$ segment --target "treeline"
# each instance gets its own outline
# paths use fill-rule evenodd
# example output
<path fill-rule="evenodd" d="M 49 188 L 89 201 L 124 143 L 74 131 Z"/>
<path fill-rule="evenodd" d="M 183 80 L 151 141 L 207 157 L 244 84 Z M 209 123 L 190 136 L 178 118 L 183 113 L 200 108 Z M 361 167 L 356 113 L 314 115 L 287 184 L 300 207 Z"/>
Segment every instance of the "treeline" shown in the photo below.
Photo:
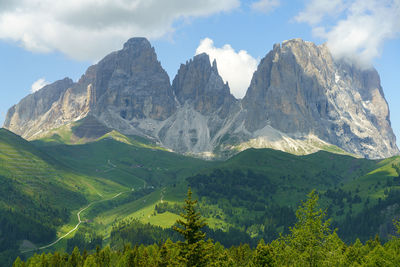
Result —
<path fill-rule="evenodd" d="M 318 207 L 318 196 L 314 191 L 309 194 L 307 201 L 303 202 L 296 212 L 296 223 L 289 230 L 287 234 L 283 235 L 269 243 L 265 243 L 262 239 L 254 250 L 247 244 L 226 248 L 219 243 L 215 243 L 210 239 L 206 240 L 206 235 L 201 229 L 205 226 L 205 222 L 196 210 L 196 202 L 191 199 L 190 190 L 184 206 L 185 212 L 182 218 L 178 220 L 174 229 L 184 239 L 174 242 L 168 239 L 164 242 L 150 245 L 125 245 L 119 249 L 113 250 L 108 246 L 103 249 L 98 248 L 92 254 L 75 248 L 71 254 L 61 254 L 57 252 L 33 256 L 24 263 L 18 258 L 14 263 L 14 267 L 25 266 L 400 266 L 400 238 L 394 236 L 387 242 L 382 244 L 377 236 L 364 244 L 357 239 L 353 244 L 348 245 L 339 238 L 335 231 L 331 230 L 329 220 L 325 219 L 327 214 Z M 400 224 L 398 221 L 395 226 L 400 233 Z"/>
<path fill-rule="evenodd" d="M 254 172 L 251 170 L 244 171 L 237 169 L 232 171 L 219 169 L 214 169 L 210 174 L 199 174 L 186 179 L 192 188 L 196 189 L 196 193 L 201 197 L 202 203 L 207 203 L 200 208 L 205 217 L 214 217 L 219 218 L 220 214 L 207 214 L 216 210 L 210 209 L 202 210 L 203 206 L 216 205 L 219 209 L 223 211 L 223 220 L 228 223 L 240 227 L 246 233 L 259 239 L 262 238 L 268 242 L 273 240 L 278 237 L 280 232 L 285 232 L 295 221 L 295 215 L 293 210 L 289 207 L 279 205 L 273 201 L 272 196 L 276 193 L 278 186 L 268 175 Z"/>
<path fill-rule="evenodd" d="M 361 212 L 355 215 L 347 214 L 343 222 L 334 224 L 334 226 L 339 228 L 338 233 L 347 243 L 358 238 L 363 241 L 365 241 L 371 238 L 371 233 L 377 233 L 384 240 L 388 240 L 396 230 L 393 224 L 392 219 L 400 214 L 400 189 L 393 189 L 387 192 L 387 196 L 384 200 L 379 199 L 378 203 L 374 205 L 364 207 Z"/>
<path fill-rule="evenodd" d="M 110 245 L 112 249 L 120 250 L 128 243 L 132 245 L 145 245 L 165 243 L 168 239 L 174 242 L 182 241 L 184 238 L 171 228 L 164 228 L 147 223 L 147 225 L 135 219 L 123 221 L 113 227 L 110 236 Z M 216 240 L 225 247 L 237 246 L 243 243 L 249 244 L 250 247 L 255 247 L 257 244 L 257 240 L 250 237 L 247 233 L 231 226 L 226 232 L 219 229 L 214 230 L 206 226 L 202 229 L 208 239 Z M 78 246 L 79 250 L 83 251 L 83 247 Z"/>
<path fill-rule="evenodd" d="M 56 237 L 56 228 L 68 221 L 70 211 L 61 206 L 50 205 L 48 199 L 38 194 L 28 195 L 19 187 L 19 183 L 10 179 L 0 175 L 0 265 L 10 265 L 14 259 L 14 255 L 19 255 L 19 243 L 23 240 L 28 240 L 35 243 L 44 243 L 53 241 Z"/>
<path fill-rule="evenodd" d="M 77 231 L 73 237 L 67 240 L 67 246 L 66 248 L 67 252 L 71 253 L 75 247 L 82 251 L 87 250 L 85 251 L 90 251 L 94 250 L 98 247 L 102 247 L 103 240 L 103 236 L 98 234 L 92 229 L 88 227 L 82 226 L 77 230 Z"/>
<path fill-rule="evenodd" d="M 207 174 L 200 174 L 187 178 L 189 185 L 194 189 L 200 198 L 200 211 L 206 217 L 220 219 L 236 227 L 259 240 L 263 238 L 267 243 L 278 237 L 280 233 L 287 234 L 289 227 L 294 224 L 296 219 L 294 210 L 290 207 L 276 201 L 276 193 L 284 189 L 285 184 L 291 184 L 291 179 L 282 175 L 278 180 L 267 174 L 254 172 L 250 170 L 237 170 L 215 169 Z M 332 218 L 332 226 L 339 229 L 337 233 L 342 240 L 349 244 L 359 238 L 363 243 L 378 234 L 383 241 L 387 241 L 391 234 L 396 233 L 391 220 L 400 214 L 400 206 L 395 203 L 400 203 L 400 191 L 398 187 L 400 181 L 399 177 L 390 177 L 369 185 L 376 192 L 382 190 L 384 197 L 377 202 L 366 198 L 361 198 L 359 187 L 346 190 L 337 186 L 323 189 L 321 196 L 324 207 L 327 211 L 328 216 Z M 177 206 L 164 203 L 158 205 L 156 211 L 160 213 L 167 211 L 176 213 Z M 391 166 L 399 173 L 400 167 L 398 163 Z M 285 197 L 289 198 L 290 192 L 298 193 L 289 190 Z"/>

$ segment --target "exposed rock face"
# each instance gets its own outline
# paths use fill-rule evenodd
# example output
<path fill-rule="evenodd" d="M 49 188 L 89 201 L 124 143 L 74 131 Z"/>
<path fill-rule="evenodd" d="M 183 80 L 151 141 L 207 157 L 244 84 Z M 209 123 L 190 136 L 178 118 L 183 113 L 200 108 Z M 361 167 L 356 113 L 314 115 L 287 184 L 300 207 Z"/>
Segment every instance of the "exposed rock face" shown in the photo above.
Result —
<path fill-rule="evenodd" d="M 162 143 L 176 151 L 181 152 L 186 152 L 199 153 L 213 150 L 216 145 L 221 134 L 221 130 L 230 115 L 230 112 L 238 102 L 230 93 L 229 86 L 224 83 L 218 72 L 215 60 L 211 66 L 208 55 L 204 54 L 200 54 L 195 57 L 184 65 L 182 64 L 173 82 L 172 87 L 178 101 L 179 105 L 178 111 L 169 119 L 164 124 L 158 133 L 158 136 Z"/>
<path fill-rule="evenodd" d="M 60 97 L 68 94 L 68 90 L 73 86 L 73 80 L 66 78 L 46 86 L 40 90 L 23 98 L 20 102 L 9 109 L 4 124 L 4 128 L 10 129 L 13 132 L 26 138 L 32 137 L 40 131 L 45 131 L 63 124 L 62 119 L 62 110 L 53 108 L 60 105 Z"/>
<path fill-rule="evenodd" d="M 99 129 L 115 129 L 125 134 L 134 134 L 148 137 L 177 152 L 201 154 L 253 147 L 271 147 L 295 153 L 310 153 L 330 145 L 335 145 L 351 153 L 371 158 L 387 157 L 398 153 L 393 132 L 390 125 L 389 112 L 380 83 L 379 76 L 375 70 L 361 70 L 344 62 L 335 61 L 325 45 L 317 46 L 312 43 L 296 39 L 277 44 L 260 63 L 254 75 L 247 93 L 243 100 L 236 100 L 230 93 L 229 87 L 219 75 L 216 62 L 211 63 L 206 53 L 198 55 L 181 66 L 171 86 L 168 75 L 162 68 L 150 43 L 145 38 L 132 38 L 126 42 L 122 50 L 110 54 L 97 64 L 90 67 L 78 82 L 74 84 L 69 78 L 56 82 L 25 98 L 8 112 L 4 127 L 28 139 L 37 138 L 46 131 L 83 118 L 91 118 L 82 122 L 82 133 L 85 137 L 93 132 L 89 128 L 94 125 Z M 96 130 L 96 136 L 103 132 Z"/>
<path fill-rule="evenodd" d="M 107 126 L 118 129 L 132 129 L 129 123 L 133 120 L 147 119 L 164 120 L 174 112 L 176 107 L 168 75 L 162 68 L 150 43 L 144 38 L 132 38 L 125 43 L 122 50 L 111 53 L 97 64 L 90 67 L 76 84 L 69 79 L 54 83 L 27 97 L 9 111 L 4 127 L 21 135 L 25 138 L 31 139 L 47 130 L 58 127 L 69 122 L 79 120 L 90 114 L 97 117 Z M 46 103 L 43 107 L 36 105 L 42 102 Z M 24 114 L 33 114 L 28 116 Z"/>
<path fill-rule="evenodd" d="M 181 105 L 187 102 L 193 106 L 195 110 L 205 115 L 216 113 L 222 118 L 226 118 L 233 103 L 237 102 L 235 98 L 230 94 L 230 90 L 228 85 L 224 83 L 218 72 L 218 71 L 215 59 L 211 66 L 209 57 L 207 54 L 203 53 L 196 56 L 184 65 L 182 64 L 176 76 L 173 81 L 172 87 L 177 98 Z"/>
<path fill-rule="evenodd" d="M 175 103 L 168 75 L 162 67 L 156 56 L 154 49 L 145 38 L 134 38 L 129 40 L 124 44 L 124 48 L 120 51 L 110 54 L 97 64 L 91 72 L 93 72 L 93 80 L 92 85 L 95 90 L 95 115 L 102 117 L 106 120 L 116 114 L 124 120 L 129 121 L 133 119 L 139 119 L 150 118 L 156 120 L 164 120 L 170 116 L 175 110 Z M 107 123 L 113 124 L 111 120 Z"/>
<path fill-rule="evenodd" d="M 252 132 L 259 130 L 268 125 L 293 137 L 302 137 L 312 134 L 329 143 L 334 144 L 349 152 L 374 158 L 387 157 L 398 153 L 393 132 L 390 125 L 388 105 L 385 100 L 381 86 L 379 76 L 375 70 L 361 70 L 344 62 L 335 62 L 325 45 L 317 46 L 310 42 L 294 39 L 275 46 L 260 63 L 253 77 L 251 84 L 243 101 L 243 107 L 248 110 L 245 123 L 246 129 Z"/>

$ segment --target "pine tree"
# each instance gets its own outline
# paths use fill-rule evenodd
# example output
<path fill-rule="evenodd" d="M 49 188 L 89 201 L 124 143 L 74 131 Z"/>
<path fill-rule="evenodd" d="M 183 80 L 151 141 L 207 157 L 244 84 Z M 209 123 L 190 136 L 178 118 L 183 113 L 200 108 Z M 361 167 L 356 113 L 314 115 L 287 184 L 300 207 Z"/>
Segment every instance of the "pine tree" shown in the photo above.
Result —
<path fill-rule="evenodd" d="M 78 247 L 75 247 L 72 252 L 70 256 L 68 261 L 68 265 L 71 266 L 76 267 L 81 265 L 81 256 Z"/>
<path fill-rule="evenodd" d="M 178 226 L 174 226 L 173 229 L 179 233 L 184 237 L 185 241 L 183 242 L 177 242 L 180 249 L 179 256 L 179 260 L 187 266 L 206 266 L 208 260 L 209 252 L 204 240 L 206 235 L 200 230 L 206 226 L 205 220 L 201 217 L 200 213 L 196 211 L 195 207 L 197 203 L 197 200 L 192 200 L 192 193 L 189 187 L 185 202 L 184 209 L 185 213 L 181 213 L 182 219 L 178 219 L 177 222 Z"/>
<path fill-rule="evenodd" d="M 274 254 L 273 250 L 270 245 L 266 245 L 263 239 L 261 239 L 256 248 L 255 253 L 254 260 L 254 265 L 257 266 L 275 266 L 275 259 L 273 254 Z"/>
<path fill-rule="evenodd" d="M 16 257 L 18 258 L 14 261 L 13 266 L 14 267 L 19 267 L 24 266 L 24 264 L 20 258 L 21 257 Z"/>
<path fill-rule="evenodd" d="M 326 220 L 326 212 L 318 208 L 318 194 L 313 190 L 308 196 L 308 200 L 302 204 L 296 212 L 297 222 L 294 227 L 290 228 L 290 234 L 286 237 L 283 238 L 285 254 L 285 264 L 291 265 L 295 263 L 300 265 L 317 266 L 326 265 L 327 261 L 333 262 L 340 262 L 342 257 L 342 249 L 344 244 L 339 238 L 336 233 L 329 228 L 330 225 L 329 220 Z"/>
<path fill-rule="evenodd" d="M 169 260 L 168 250 L 166 245 L 165 243 L 161 246 L 160 251 L 160 252 L 158 264 L 159 267 L 168 267 L 170 259 Z"/>

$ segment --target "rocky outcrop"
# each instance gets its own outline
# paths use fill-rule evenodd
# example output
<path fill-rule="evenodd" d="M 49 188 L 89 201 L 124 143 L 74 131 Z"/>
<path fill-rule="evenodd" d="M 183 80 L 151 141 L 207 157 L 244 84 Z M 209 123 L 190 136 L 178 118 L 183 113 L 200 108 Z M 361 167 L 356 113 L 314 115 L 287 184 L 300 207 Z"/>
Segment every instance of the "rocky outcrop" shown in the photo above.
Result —
<path fill-rule="evenodd" d="M 345 62 L 334 60 L 326 45 L 317 46 L 310 42 L 306 42 L 300 39 L 294 39 L 275 46 L 260 63 L 255 73 L 243 102 L 243 106 L 247 111 L 245 125 L 250 132 L 256 132 L 268 126 L 287 134 L 292 137 L 299 138 L 312 134 L 325 141 L 355 154 L 375 158 L 387 157 L 398 153 L 394 135 L 390 125 L 389 110 L 383 94 L 378 73 L 374 69 L 368 70 L 362 70 Z"/>
<path fill-rule="evenodd" d="M 217 66 L 215 60 L 211 66 L 209 56 L 205 54 L 201 54 L 196 56 L 186 64 L 182 64 L 172 84 L 173 91 L 178 102 L 178 108 L 176 113 L 167 120 L 163 124 L 157 134 L 157 136 L 164 145 L 178 152 L 189 152 L 194 153 L 211 152 L 218 142 L 218 138 L 224 125 L 229 121 L 230 113 L 238 102 L 231 94 L 228 84 L 224 83 L 218 72 Z"/>
<path fill-rule="evenodd" d="M 199 54 L 181 66 L 171 85 L 167 74 L 157 59 L 154 49 L 145 38 L 132 38 L 125 43 L 122 50 L 111 53 L 97 64 L 90 67 L 76 84 L 68 78 L 54 83 L 27 97 L 9 110 L 4 127 L 29 139 L 39 138 L 46 131 L 81 119 L 79 134 L 88 139 L 114 129 L 126 134 L 133 134 L 147 137 L 176 152 L 203 155 L 230 153 L 250 147 L 270 147 L 300 154 L 315 152 L 320 149 L 336 146 L 350 153 L 371 158 L 382 158 L 399 153 L 390 124 L 388 106 L 385 100 L 376 70 L 363 70 L 342 61 L 335 61 L 325 45 L 318 46 L 300 39 L 295 39 L 278 44 L 261 61 L 243 100 L 237 100 L 230 93 L 229 85 L 223 81 L 219 74 L 216 62 L 211 63 L 207 54 Z"/>
<path fill-rule="evenodd" d="M 94 112 L 96 116 L 103 117 L 111 126 L 114 122 L 107 120 L 117 113 L 122 120 L 129 121 L 136 119 L 150 118 L 156 120 L 164 120 L 173 114 L 175 110 L 175 103 L 168 75 L 162 67 L 156 56 L 154 49 L 145 38 L 132 38 L 125 43 L 122 50 L 109 55 L 102 60 L 90 71 L 93 76 L 92 85 L 95 91 L 95 107 Z"/>
<path fill-rule="evenodd" d="M 185 64 L 182 64 L 176 76 L 173 81 L 172 88 L 178 100 L 181 105 L 188 103 L 194 107 L 194 109 L 204 115 L 216 114 L 222 118 L 226 118 L 231 107 L 237 101 L 230 92 L 229 85 L 224 83 L 218 72 L 217 65 L 215 59 L 211 66 L 210 60 L 208 55 L 204 53 L 197 55 L 191 60 Z"/>
<path fill-rule="evenodd" d="M 122 50 L 111 53 L 97 64 L 90 67 L 77 83 L 73 83 L 70 79 L 56 82 L 27 97 L 10 110 L 5 122 L 4 127 L 28 139 L 40 137 L 43 132 L 83 118 L 90 114 L 96 117 L 108 127 L 125 130 L 133 129 L 132 133 L 137 133 L 129 123 L 135 124 L 139 120 L 145 119 L 164 120 L 174 113 L 176 106 L 168 76 L 157 59 L 154 49 L 145 38 L 132 38 L 125 43 Z M 46 103 L 42 107 L 38 104 L 42 102 Z"/>
<path fill-rule="evenodd" d="M 62 98 L 74 84 L 72 80 L 68 78 L 66 78 L 46 86 L 40 90 L 23 98 L 20 102 L 9 109 L 3 127 L 8 129 L 25 138 L 29 138 L 34 136 L 39 132 L 45 131 L 62 125 L 61 118 L 60 119 L 61 112 L 56 112 L 55 107 L 59 105 Z"/>

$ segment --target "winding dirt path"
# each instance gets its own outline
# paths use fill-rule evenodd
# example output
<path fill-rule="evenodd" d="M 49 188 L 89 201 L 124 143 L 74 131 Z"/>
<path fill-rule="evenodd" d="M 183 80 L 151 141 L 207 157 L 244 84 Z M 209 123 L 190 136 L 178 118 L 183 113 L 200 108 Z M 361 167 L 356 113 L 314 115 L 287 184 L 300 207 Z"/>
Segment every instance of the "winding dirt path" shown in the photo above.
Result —
<path fill-rule="evenodd" d="M 58 243 L 58 242 L 66 237 L 76 230 L 77 230 L 79 226 L 82 222 L 80 215 L 80 214 L 94 204 L 95 204 L 106 201 L 111 200 L 119 196 L 124 193 L 131 192 L 129 191 L 123 191 L 125 192 L 121 192 L 112 197 L 108 199 L 105 199 L 92 202 L 83 208 L 78 211 L 77 214 L 78 222 L 74 228 L 69 231 L 69 232 L 58 238 L 58 239 L 51 243 L 47 245 L 41 247 L 23 251 L 21 251 L 21 253 L 25 253 L 38 250 L 42 250 L 50 247 Z"/>

